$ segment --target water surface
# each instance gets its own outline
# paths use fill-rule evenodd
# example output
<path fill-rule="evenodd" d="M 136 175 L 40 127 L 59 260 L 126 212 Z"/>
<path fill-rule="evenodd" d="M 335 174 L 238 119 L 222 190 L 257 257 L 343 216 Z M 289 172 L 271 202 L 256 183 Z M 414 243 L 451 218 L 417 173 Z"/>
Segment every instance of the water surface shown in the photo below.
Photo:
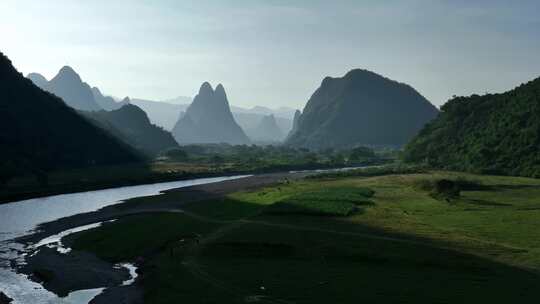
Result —
<path fill-rule="evenodd" d="M 156 195 L 163 191 L 171 189 L 218 182 L 242 178 L 250 175 L 234 176 L 206 178 L 123 187 L 51 196 L 24 200 L 0 205 L 0 290 L 15 300 L 14 303 L 49 304 L 86 304 L 97 295 L 102 292 L 103 288 L 76 291 L 71 293 L 66 298 L 61 298 L 46 290 L 39 284 L 31 281 L 24 275 L 14 272 L 12 268 L 13 264 L 24 263 L 25 249 L 23 245 L 12 241 L 12 239 L 31 233 L 39 224 L 74 215 L 98 210 L 103 207 L 119 203 L 127 199 L 144 196 Z M 88 228 L 87 226 L 75 228 L 45 239 L 38 245 L 44 245 L 59 241 L 59 237 L 69 234 L 75 231 Z M 130 265 L 126 266 L 133 274 L 135 269 Z"/>

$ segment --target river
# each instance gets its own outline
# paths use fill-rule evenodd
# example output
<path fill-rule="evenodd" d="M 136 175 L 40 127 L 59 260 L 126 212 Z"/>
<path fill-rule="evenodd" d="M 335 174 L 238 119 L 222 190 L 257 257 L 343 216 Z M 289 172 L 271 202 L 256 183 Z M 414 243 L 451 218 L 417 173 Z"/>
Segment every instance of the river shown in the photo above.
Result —
<path fill-rule="evenodd" d="M 65 298 L 61 298 L 46 290 L 40 285 L 30 280 L 25 276 L 15 272 L 12 267 L 16 263 L 24 263 L 25 247 L 11 240 L 32 233 L 39 224 L 74 215 L 98 210 L 103 207 L 119 203 L 127 199 L 144 196 L 155 195 L 166 190 L 242 178 L 250 175 L 242 176 L 233 176 L 206 178 L 115 188 L 101 190 L 51 196 L 24 200 L 0 205 L 0 290 L 10 297 L 14 299 L 13 303 L 52 304 L 86 304 L 94 297 L 102 291 L 102 289 L 83 290 L 73 292 Z"/>

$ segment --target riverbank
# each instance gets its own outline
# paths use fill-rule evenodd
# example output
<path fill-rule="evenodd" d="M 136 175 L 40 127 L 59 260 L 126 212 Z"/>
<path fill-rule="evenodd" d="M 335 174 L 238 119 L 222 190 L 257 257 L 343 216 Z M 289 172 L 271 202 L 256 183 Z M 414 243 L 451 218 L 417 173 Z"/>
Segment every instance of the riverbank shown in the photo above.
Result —
<path fill-rule="evenodd" d="M 237 179 L 167 190 L 161 194 L 147 198 L 159 197 L 164 197 L 151 204 L 147 204 L 145 200 L 147 197 L 141 197 L 127 200 L 127 201 L 105 207 L 93 212 L 82 213 L 45 223 L 39 225 L 35 233 L 18 238 L 17 241 L 26 244 L 33 244 L 47 237 L 69 229 L 82 226 L 116 219 L 120 217 L 142 213 L 154 213 L 166 210 L 180 209 L 185 204 L 200 201 L 214 199 L 232 193 L 245 190 L 245 191 L 301 179 L 308 175 L 313 174 L 306 172 L 298 172 L 296 173 L 273 173 L 249 176 Z"/>
<path fill-rule="evenodd" d="M 181 163 L 153 163 L 155 164 L 116 166 L 55 172 L 50 174 L 48 186 L 39 185 L 33 177 L 18 178 L 1 188 L 0 195 L 0 204 L 8 203 L 27 199 L 61 194 L 65 194 L 145 184 L 213 177 L 228 175 L 263 174 L 285 172 L 290 171 L 319 170 L 336 168 L 335 165 L 312 164 L 271 166 L 250 170 L 238 170 L 213 166 Z M 385 159 L 376 159 L 353 164 L 358 167 L 390 163 Z"/>
<path fill-rule="evenodd" d="M 280 173 L 245 177 L 240 179 L 169 190 L 163 193 L 169 198 L 158 203 L 149 205 L 144 202 L 145 197 L 138 198 L 90 212 L 64 218 L 41 225 L 36 233 L 22 237 L 16 240 L 28 245 L 37 243 L 45 238 L 52 236 L 73 228 L 95 223 L 132 216 L 139 214 L 179 211 L 183 205 L 192 202 L 214 199 L 241 190 L 257 189 L 262 187 L 285 183 L 302 178 L 309 173 Z M 65 295 L 71 291 L 107 286 L 111 287 L 104 293 L 98 296 L 93 303 L 106 303 L 111 299 L 120 299 L 126 296 L 133 300 L 137 298 L 137 288 L 131 287 L 118 286 L 118 282 L 124 279 L 125 272 L 114 268 L 110 262 L 101 263 L 95 256 L 72 251 L 67 254 L 62 254 L 51 248 L 40 248 L 41 250 L 28 252 L 27 264 L 18 270 L 29 275 L 31 279 L 44 283 L 45 288 L 60 295 Z M 67 247 L 71 246 L 70 238 L 66 237 L 66 243 Z M 95 279 L 98 272 L 101 279 Z M 129 295 L 124 293 L 129 291 Z"/>

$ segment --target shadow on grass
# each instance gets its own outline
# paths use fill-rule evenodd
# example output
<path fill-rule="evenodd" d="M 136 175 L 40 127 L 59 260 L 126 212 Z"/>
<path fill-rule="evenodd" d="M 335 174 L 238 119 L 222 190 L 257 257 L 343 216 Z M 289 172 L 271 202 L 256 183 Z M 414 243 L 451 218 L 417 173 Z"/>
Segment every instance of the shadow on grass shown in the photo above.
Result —
<path fill-rule="evenodd" d="M 360 300 L 376 300 L 393 302 L 405 296 L 413 300 L 430 303 L 443 299 L 453 303 L 465 297 L 471 300 L 502 304 L 511 300 L 524 303 L 537 300 L 540 281 L 538 274 L 462 252 L 448 241 L 428 239 L 409 234 L 391 233 L 382 229 L 349 222 L 344 218 L 313 216 L 291 213 L 269 215 L 265 204 L 221 197 L 213 188 L 197 187 L 145 198 L 146 203 L 156 209 L 175 206 L 195 214 L 144 214 L 126 217 L 95 230 L 86 232 L 84 240 L 79 242 L 79 249 L 98 251 L 98 255 L 119 261 L 136 257 L 140 254 L 148 254 L 141 268 L 144 272 L 142 283 L 148 302 L 159 303 L 169 300 L 177 302 L 200 303 L 202 298 L 230 302 L 242 292 L 261 292 L 260 286 L 272 287 L 272 295 L 285 299 L 302 299 L 297 303 L 331 303 L 339 292 L 341 303 L 356 303 Z M 201 246 L 196 258 L 205 272 L 195 276 L 182 261 L 190 251 L 182 249 L 181 238 L 195 233 L 201 236 L 201 244 L 192 242 L 187 246 Z M 481 250 L 484 254 L 507 252 L 507 248 L 492 246 Z M 225 293 L 215 287 L 216 283 L 235 287 L 234 291 Z M 358 292 L 359 279 L 367 292 Z"/>
<path fill-rule="evenodd" d="M 484 206 L 503 207 L 508 207 L 513 206 L 512 204 L 504 203 L 499 203 L 485 200 L 477 199 L 464 199 L 463 202 L 474 205 Z"/>
<path fill-rule="evenodd" d="M 515 190 L 534 189 L 539 189 L 540 191 L 540 185 L 516 185 L 500 184 L 497 184 L 493 185 L 488 185 L 488 190 L 492 191 L 496 191 Z"/>
<path fill-rule="evenodd" d="M 292 212 L 269 215 L 267 204 L 222 197 L 226 193 L 240 190 L 251 185 L 249 181 L 236 180 L 223 183 L 179 189 L 155 196 L 139 198 L 107 209 L 115 212 L 121 219 L 94 231 L 88 231 L 84 241 L 79 242 L 77 248 L 97 252 L 98 256 L 115 261 L 130 261 L 144 255 L 143 268 L 147 279 L 142 282 L 145 293 L 157 296 L 148 298 L 150 303 L 160 303 L 160 298 L 198 304 L 201 294 L 218 296 L 218 292 L 199 278 L 187 273 L 183 261 L 182 239 L 197 233 L 204 239 L 219 229 L 246 218 L 260 223 L 244 224 L 207 243 L 200 257 L 205 264 L 209 258 L 214 261 L 216 268 L 208 266 L 208 272 L 222 281 L 230 281 L 236 286 L 250 286 L 255 281 L 269 282 L 278 285 L 297 286 L 279 291 L 284 298 L 304 296 L 309 299 L 303 303 L 331 303 L 331 299 L 324 297 L 335 292 L 329 284 L 321 285 L 316 292 L 309 295 L 303 292 L 306 287 L 325 282 L 344 286 L 343 299 L 353 302 L 363 298 L 374 300 L 386 299 L 406 289 L 419 289 L 414 300 L 453 299 L 455 289 L 460 294 L 497 303 L 510 298 L 501 295 L 502 290 L 519 295 L 516 299 L 526 302 L 533 299 L 534 290 L 540 288 L 538 276 L 527 271 L 461 252 L 451 244 L 443 240 L 427 239 L 408 234 L 390 233 L 381 229 L 348 222 L 346 217 L 338 218 L 326 214 L 315 216 Z M 490 249 L 482 248 L 482 254 L 507 252 L 507 248 L 491 245 Z M 360 295 L 356 292 L 359 278 L 364 278 L 364 287 L 374 291 Z M 183 209 L 200 217 L 158 212 Z M 147 212 L 151 209 L 155 213 L 121 217 L 130 212 Z M 369 202 L 358 203 L 360 214 Z M 506 278 L 506 285 L 497 278 Z"/>

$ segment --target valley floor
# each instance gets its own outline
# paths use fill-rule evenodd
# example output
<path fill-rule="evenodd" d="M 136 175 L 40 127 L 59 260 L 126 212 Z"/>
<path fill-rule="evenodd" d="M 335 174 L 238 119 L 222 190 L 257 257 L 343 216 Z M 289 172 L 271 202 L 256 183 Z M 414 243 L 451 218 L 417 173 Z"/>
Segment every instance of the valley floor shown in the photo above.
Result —
<path fill-rule="evenodd" d="M 111 263 L 132 262 L 138 264 L 140 274 L 135 285 L 144 292 L 144 303 L 358 303 L 362 301 L 373 303 L 535 303 L 540 295 L 540 180 L 511 177 L 484 176 L 450 172 L 428 172 L 415 174 L 397 174 L 369 177 L 347 177 L 291 180 L 285 176 L 275 176 L 262 182 L 235 188 L 230 186 L 240 181 L 227 182 L 230 191 L 219 191 L 219 184 L 204 188 L 171 191 L 161 195 L 134 199 L 125 203 L 122 208 L 134 206 L 133 213 L 125 213 L 114 222 L 67 237 L 65 241 L 76 251 L 90 252 Z M 467 179 L 482 187 L 462 192 L 458 198 L 436 199 L 421 187 L 424 181 Z"/>

